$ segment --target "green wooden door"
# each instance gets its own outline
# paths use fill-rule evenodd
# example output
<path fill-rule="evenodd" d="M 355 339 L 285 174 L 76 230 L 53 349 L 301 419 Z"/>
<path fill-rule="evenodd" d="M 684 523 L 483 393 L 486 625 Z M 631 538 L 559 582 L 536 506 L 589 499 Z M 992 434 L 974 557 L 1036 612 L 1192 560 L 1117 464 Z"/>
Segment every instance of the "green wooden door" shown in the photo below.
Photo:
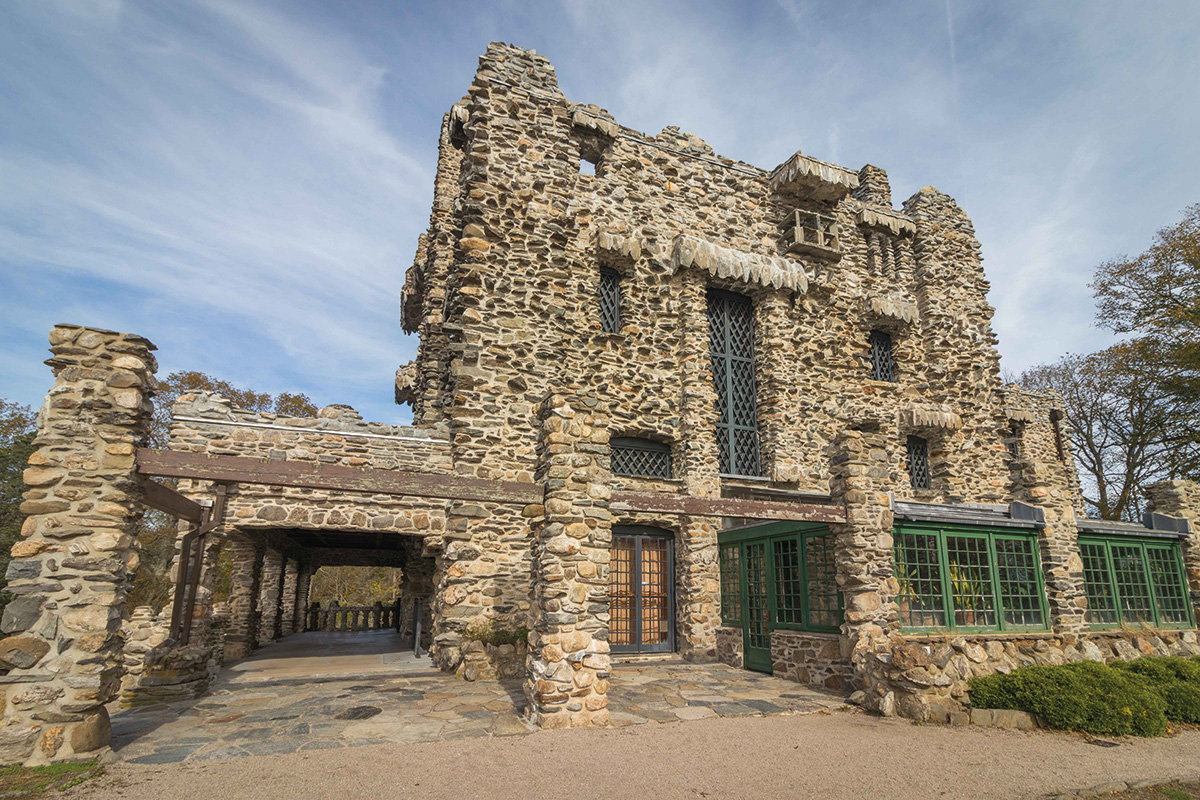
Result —
<path fill-rule="evenodd" d="M 767 541 L 745 543 L 743 554 L 746 600 L 745 604 L 744 647 L 744 666 L 748 669 L 772 673 L 772 662 L 770 648 L 771 633 L 769 601 L 770 594 L 768 585 L 769 571 Z"/>

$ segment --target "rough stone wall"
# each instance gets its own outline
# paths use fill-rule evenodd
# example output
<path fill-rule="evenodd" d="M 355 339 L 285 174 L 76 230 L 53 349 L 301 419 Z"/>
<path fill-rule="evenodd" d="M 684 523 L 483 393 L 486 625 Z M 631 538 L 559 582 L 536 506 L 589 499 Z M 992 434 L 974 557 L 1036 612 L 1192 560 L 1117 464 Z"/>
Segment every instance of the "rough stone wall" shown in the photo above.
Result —
<path fill-rule="evenodd" d="M 481 60 L 472 86 L 443 121 L 430 230 L 422 237 L 404 289 L 404 328 L 422 334 L 418 359 L 398 372 L 398 399 L 412 401 L 417 421 L 449 426 L 455 473 L 475 477 L 529 480 L 536 464 L 536 408 L 555 382 L 571 382 L 610 402 L 609 435 L 647 437 L 671 444 L 676 480 L 652 482 L 614 477 L 614 488 L 651 488 L 715 498 L 744 482 L 719 477 L 714 389 L 708 355 L 706 291 L 710 286 L 744 293 L 755 302 L 756 371 L 765 483 L 768 488 L 827 492 L 833 442 L 840 431 L 868 419 L 889 443 L 886 486 L 899 497 L 940 502 L 1007 502 L 1012 492 L 1007 440 L 1013 430 L 1006 411 L 979 247 L 970 221 L 952 199 L 927 186 L 894 211 L 885 171 L 871 165 L 856 173 L 799 154 L 773 172 L 718 156 L 705 141 L 671 127 L 652 137 L 621 127 L 603 109 L 571 103 L 561 93 L 551 64 L 532 51 L 493 43 Z M 716 653 L 714 521 L 686 521 L 677 556 L 679 649 L 693 659 L 713 659 Z M 512 513 L 484 518 L 450 509 L 448 526 L 471 534 L 447 551 L 446 563 L 469 574 L 490 543 L 507 542 L 515 565 L 528 545 L 528 520 Z M 796 211 L 823 215 L 836 223 L 838 245 L 819 253 L 780 244 L 784 223 Z M 499 618 L 516 627 L 523 615 L 459 601 L 437 630 L 443 666 L 455 666 L 460 632 L 475 617 Z M 909 488 L 903 443 L 910 433 L 929 439 L 934 483 L 928 491 Z M 898 365 L 897 382 L 871 381 L 867 339 L 874 328 L 892 333 Z M 600 267 L 621 274 L 621 331 L 602 332 L 597 301 Z M 1031 445 L 1041 447 L 1050 420 L 1045 414 L 1026 424 Z M 521 568 L 494 577 L 520 594 Z M 444 573 L 438 603 L 462 593 Z M 595 163 L 594 176 L 580 171 L 581 160 Z"/>
<path fill-rule="evenodd" d="M 717 654 L 717 661 L 741 669 L 744 665 L 744 630 L 739 627 L 721 626 L 716 630 L 715 635 Z"/>
<path fill-rule="evenodd" d="M 853 670 L 848 653 L 843 651 L 847 645 L 846 639 L 837 634 L 825 634 L 786 630 L 775 630 L 771 636 L 771 656 L 774 675 L 806 684 L 837 690 L 842 690 L 851 685 Z"/>
<path fill-rule="evenodd" d="M 968 681 L 973 677 L 1009 672 L 1022 666 L 1061 664 L 1089 660 L 1105 663 L 1118 660 L 1128 661 L 1145 656 L 1194 656 L 1200 654 L 1200 645 L 1195 631 L 1125 631 L 1121 632 L 1089 632 L 1086 636 L 1049 634 L 992 634 L 968 637 L 929 637 L 909 636 L 892 651 L 892 684 L 897 698 L 895 712 L 910 719 L 946 722 L 950 713 L 960 711 L 969 698 Z"/>
<path fill-rule="evenodd" d="M 446 120 L 432 229 L 424 238 L 406 289 L 406 307 L 448 336 L 445 348 L 423 350 L 414 369 L 422 375 L 444 370 L 440 405 L 454 430 L 456 469 L 489 477 L 524 477 L 533 464 L 532 409 L 554 379 L 576 381 L 612 400 L 611 435 L 649 436 L 672 444 L 678 473 L 692 495 L 718 495 L 714 400 L 707 355 L 706 286 L 747 293 L 755 302 L 759 412 L 766 476 L 774 487 L 827 492 L 829 450 L 839 430 L 872 418 L 893 444 L 911 433 L 929 438 L 935 477 L 930 491 L 909 489 L 902 446 L 893 446 L 890 479 L 897 496 L 947 502 L 1007 502 L 1009 422 L 999 391 L 998 361 L 979 248 L 970 221 L 952 199 L 928 187 L 910 198 L 901 212 L 891 209 L 886 173 L 872 166 L 857 174 L 808 159 L 814 171 L 835 176 L 816 188 L 717 155 L 699 138 L 670 127 L 653 137 L 622 128 L 601 109 L 571 103 L 561 95 L 550 63 L 533 52 L 496 44 L 489 47 L 468 95 Z M 841 244 L 834 254 L 781 253 L 780 226 L 797 207 L 836 219 Z M 601 332 L 596 298 L 601 265 L 622 275 L 622 325 L 620 333 Z M 897 383 L 870 381 L 866 339 L 876 327 L 893 333 L 899 365 Z M 753 268 L 754 258 L 804 278 L 780 289 Z M 682 263 L 679 242 L 701 242 L 713 255 Z M 429 258 L 445 260 L 448 229 L 456 236 L 453 270 L 429 267 Z M 854 197 L 827 188 L 838 182 L 859 187 Z M 595 176 L 579 172 L 580 159 L 595 162 Z M 451 178 L 457 181 L 457 204 L 447 202 Z M 422 409 L 434 407 L 427 380 Z"/>
<path fill-rule="evenodd" d="M 6 690 L 3 725 L 0 729 L 0 762 L 33 764 L 95 756 L 109 745 L 110 728 L 105 705 L 119 692 L 122 651 L 120 629 L 125 597 L 139 558 L 133 548 L 134 524 L 141 515 L 142 482 L 136 472 L 134 451 L 146 438 L 156 366 L 151 343 L 138 336 L 61 324 L 50 332 L 54 384 L 40 412 L 35 452 L 23 477 L 29 487 L 20 510 L 27 516 L 7 574 L 7 591 L 16 597 L 7 605 L 0 627 L 9 636 L 0 643 L 5 663 L 13 667 L 0 680 Z"/>

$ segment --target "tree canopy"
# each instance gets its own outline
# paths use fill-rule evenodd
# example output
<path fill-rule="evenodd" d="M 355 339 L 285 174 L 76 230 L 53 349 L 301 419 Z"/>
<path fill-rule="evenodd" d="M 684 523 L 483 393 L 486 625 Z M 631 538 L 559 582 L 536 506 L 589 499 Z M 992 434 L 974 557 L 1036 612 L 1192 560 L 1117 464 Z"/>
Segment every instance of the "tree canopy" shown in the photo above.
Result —
<path fill-rule="evenodd" d="M 1106 262 L 1098 268 L 1092 285 L 1098 308 L 1098 324 L 1117 333 L 1132 335 L 1134 343 L 1153 353 L 1163 366 L 1160 377 L 1165 389 L 1178 396 L 1200 397 L 1200 203 L 1187 209 L 1180 223 L 1158 230 L 1149 249 L 1135 257 L 1124 257 Z"/>

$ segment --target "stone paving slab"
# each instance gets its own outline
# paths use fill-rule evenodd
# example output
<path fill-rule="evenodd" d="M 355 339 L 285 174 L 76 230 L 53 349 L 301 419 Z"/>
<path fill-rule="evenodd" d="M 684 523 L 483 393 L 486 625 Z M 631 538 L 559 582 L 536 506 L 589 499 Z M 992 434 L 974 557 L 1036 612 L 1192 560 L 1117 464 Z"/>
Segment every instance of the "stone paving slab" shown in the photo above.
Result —
<path fill-rule="evenodd" d="M 114 748 L 121 759 L 134 763 L 157 764 L 275 754 L 389 743 L 409 743 L 479 737 L 520 735 L 531 731 L 522 718 L 524 702 L 521 680 L 470 683 L 433 670 L 382 677 L 353 676 L 310 682 L 291 679 L 260 681 L 244 686 L 245 677 L 218 683 L 211 694 L 197 701 L 120 711 L 113 716 Z M 615 665 L 609 694 L 612 725 L 619 727 L 656 722 L 689 721 L 711 717 L 810 713 L 843 707 L 842 696 L 769 676 L 718 665 L 665 661 Z"/>

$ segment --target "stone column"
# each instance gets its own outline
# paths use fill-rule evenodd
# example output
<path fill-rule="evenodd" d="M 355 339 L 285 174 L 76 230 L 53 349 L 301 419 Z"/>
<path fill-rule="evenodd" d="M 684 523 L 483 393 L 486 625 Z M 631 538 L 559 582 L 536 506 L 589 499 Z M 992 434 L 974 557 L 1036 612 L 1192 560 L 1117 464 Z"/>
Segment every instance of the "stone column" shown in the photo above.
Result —
<path fill-rule="evenodd" d="M 266 643 L 279 638 L 280 628 L 282 588 L 284 577 L 284 556 L 279 550 L 267 547 L 263 559 L 261 586 L 259 598 L 261 609 L 258 631 L 258 643 Z"/>
<path fill-rule="evenodd" d="M 296 631 L 296 607 L 299 572 L 299 563 L 294 559 L 288 558 L 284 568 L 281 603 L 280 631 L 282 636 L 288 636 Z"/>
<path fill-rule="evenodd" d="M 719 454 L 716 438 L 716 394 L 713 386 L 709 350 L 706 287 L 703 278 L 685 276 L 681 301 L 682 345 L 679 357 L 682 380 L 682 397 L 680 445 L 683 475 L 688 495 L 698 497 L 720 497 Z M 706 662 L 716 659 L 716 629 L 719 625 L 719 581 L 716 535 L 721 523 L 710 517 L 682 517 L 676 555 L 677 569 L 676 615 L 677 650 L 687 660 Z"/>
<path fill-rule="evenodd" d="M 253 651 L 258 642 L 257 636 L 259 620 L 258 602 L 262 577 L 262 565 L 265 548 L 260 538 L 236 533 L 230 535 L 231 558 L 233 562 L 229 602 L 230 618 L 225 648 L 225 660 L 229 661 L 246 657 Z"/>
<path fill-rule="evenodd" d="M 111 731 L 105 705 L 120 691 L 122 644 L 119 634 L 126 595 L 139 559 L 133 548 L 134 525 L 142 513 L 143 482 L 136 472 L 135 449 L 146 441 L 156 366 L 152 344 L 139 336 L 61 324 L 49 333 L 55 382 L 39 415 L 39 428 L 24 480 L 29 487 L 19 510 L 27 515 L 7 573 L 7 591 L 15 596 L 5 609 L 0 627 L 7 636 L 0 644 L 0 656 L 8 672 L 0 681 L 6 690 L 0 739 L 0 763 L 29 765 L 94 757 L 109 747 Z"/>
<path fill-rule="evenodd" d="M 1087 603 L 1074 506 L 1074 499 L 1068 475 L 1071 466 L 1055 461 L 1039 461 L 1027 458 L 1013 463 L 1014 499 L 1041 508 L 1045 515 L 1045 526 L 1039 537 L 1044 577 L 1053 632 L 1075 637 L 1087 633 L 1085 616 Z"/>
<path fill-rule="evenodd" d="M 846 509 L 847 523 L 829 525 L 836 538 L 837 582 L 844 596 L 845 606 L 843 629 L 854 672 L 854 702 L 888 716 L 895 712 L 896 698 L 888 674 L 892 646 L 891 635 L 899 630 L 899 616 L 894 600 L 897 588 L 894 576 L 893 539 L 894 524 L 888 488 L 890 484 L 890 456 L 883 436 L 868 424 L 864 430 L 845 430 L 835 438 L 832 449 L 830 490 L 835 502 Z"/>
<path fill-rule="evenodd" d="M 611 481 L 607 411 L 596 399 L 565 393 L 550 395 L 539 410 L 540 429 L 538 478 L 546 485 L 545 516 L 534 532 L 534 619 L 525 685 L 529 720 L 543 729 L 607 724 L 607 691 L 610 674 L 608 570 L 612 538 L 611 515 L 608 509 Z"/>
<path fill-rule="evenodd" d="M 1200 484 L 1194 481 L 1182 480 L 1166 480 L 1149 486 L 1146 491 L 1149 502 L 1148 511 L 1186 519 L 1190 522 L 1191 533 L 1183 543 L 1183 556 L 1195 618 L 1200 621 Z"/>
<path fill-rule="evenodd" d="M 312 576 L 310 569 L 307 565 L 301 565 L 298 572 L 294 611 L 294 624 L 293 628 L 295 632 L 303 632 L 307 630 L 307 619 L 308 599 Z"/>

